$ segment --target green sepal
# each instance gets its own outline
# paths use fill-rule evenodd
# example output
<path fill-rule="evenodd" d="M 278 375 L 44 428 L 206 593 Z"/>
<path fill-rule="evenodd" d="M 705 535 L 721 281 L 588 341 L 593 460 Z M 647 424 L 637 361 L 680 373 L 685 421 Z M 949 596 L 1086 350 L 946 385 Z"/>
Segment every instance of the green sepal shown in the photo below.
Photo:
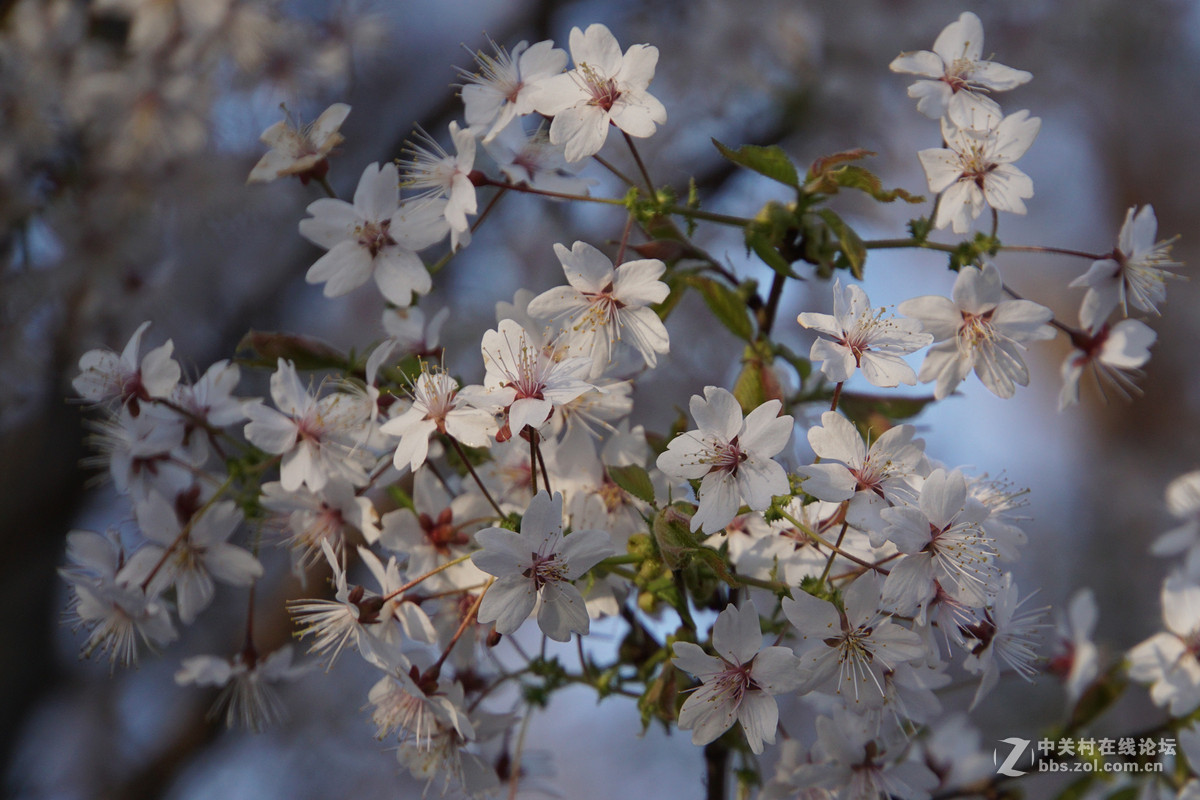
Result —
<path fill-rule="evenodd" d="M 691 531 L 690 526 L 692 515 L 684 511 L 676 504 L 662 509 L 655 517 L 653 523 L 654 537 L 664 564 L 672 571 L 680 569 L 686 564 L 690 553 L 702 547 L 703 542 L 699 535 Z"/>

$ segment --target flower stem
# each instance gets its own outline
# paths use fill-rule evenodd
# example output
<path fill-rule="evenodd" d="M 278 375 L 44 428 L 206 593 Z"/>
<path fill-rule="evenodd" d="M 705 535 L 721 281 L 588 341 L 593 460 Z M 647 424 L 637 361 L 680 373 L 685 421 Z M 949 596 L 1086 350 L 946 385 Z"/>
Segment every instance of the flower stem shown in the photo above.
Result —
<path fill-rule="evenodd" d="M 627 132 L 621 131 L 649 191 L 651 197 L 657 196 L 657 191 L 645 165 L 635 144 L 632 137 Z"/>
<path fill-rule="evenodd" d="M 634 181 L 624 174 L 612 164 L 597 154 L 593 156 L 595 160 L 627 186 L 632 186 L 636 185 Z"/>
<path fill-rule="evenodd" d="M 381 600 L 384 602 L 397 598 L 410 589 L 418 585 L 427 579 L 450 568 L 466 561 L 470 558 L 470 554 L 465 554 L 450 561 L 446 562 L 419 576 L 406 583 L 392 592 L 382 597 Z"/>
<path fill-rule="evenodd" d="M 485 486 L 464 452 L 461 446 L 454 437 L 448 435 L 447 437 L 460 459 L 486 499 L 502 520 L 505 516 L 504 512 Z"/>
<path fill-rule="evenodd" d="M 879 565 L 871 563 L 842 549 L 838 546 L 827 541 L 782 508 L 777 508 L 779 514 L 818 546 L 822 546 L 862 567 L 886 575 L 886 570 L 881 569 Z"/>
<path fill-rule="evenodd" d="M 844 383 L 844 381 L 837 383 L 833 392 L 830 410 L 832 411 L 836 411 Z"/>
<path fill-rule="evenodd" d="M 186 541 L 195 524 L 215 503 L 224 492 L 232 483 L 234 476 L 230 475 L 214 492 L 212 496 L 194 513 L 182 527 L 178 535 L 164 550 L 163 554 L 139 586 L 144 593 L 156 575 L 165 564 L 173 551 Z"/>
<path fill-rule="evenodd" d="M 423 680 L 428 679 L 436 679 L 442 666 L 452 650 L 467 628 L 476 618 L 483 599 L 491 585 L 496 581 L 492 578 L 477 597 L 436 662 L 422 676 Z"/>
<path fill-rule="evenodd" d="M 326 193 L 328 197 L 335 199 L 339 199 L 336 192 L 330 183 L 326 175 L 323 175 L 316 179 L 318 183 Z"/>

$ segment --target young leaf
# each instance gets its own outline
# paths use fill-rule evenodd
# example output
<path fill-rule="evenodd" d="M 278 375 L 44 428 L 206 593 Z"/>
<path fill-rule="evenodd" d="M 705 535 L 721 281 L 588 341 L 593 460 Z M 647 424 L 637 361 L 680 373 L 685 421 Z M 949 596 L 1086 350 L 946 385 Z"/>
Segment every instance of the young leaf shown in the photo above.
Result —
<path fill-rule="evenodd" d="M 799 180 L 797 171 L 782 149 L 776 145 L 766 147 L 751 145 L 744 145 L 735 151 L 715 139 L 711 140 L 723 156 L 734 163 L 752 170 L 782 184 L 799 189 Z"/>
<path fill-rule="evenodd" d="M 633 496 L 649 504 L 654 505 L 654 488 L 650 478 L 645 469 L 635 464 L 619 467 L 606 467 L 607 474 L 619 487 Z"/>
<path fill-rule="evenodd" d="M 753 338 L 754 333 L 745 302 L 736 293 L 717 281 L 703 276 L 693 275 L 688 282 L 700 291 L 707 305 L 716 318 L 738 338 L 748 341 Z"/>
<path fill-rule="evenodd" d="M 847 225 L 837 214 L 830 209 L 825 208 L 818 211 L 818 215 L 824 220 L 839 241 L 839 247 L 847 266 L 856 279 L 862 280 L 867 251 L 864 243 L 854 230 Z"/>

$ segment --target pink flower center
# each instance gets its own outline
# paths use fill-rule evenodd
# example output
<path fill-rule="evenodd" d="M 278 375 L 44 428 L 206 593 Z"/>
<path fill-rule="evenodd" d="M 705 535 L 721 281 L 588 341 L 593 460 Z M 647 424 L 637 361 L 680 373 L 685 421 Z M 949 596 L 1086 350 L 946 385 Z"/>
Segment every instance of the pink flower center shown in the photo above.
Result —
<path fill-rule="evenodd" d="M 606 112 L 610 111 L 622 95 L 615 82 L 612 78 L 600 75 L 592 66 L 585 64 L 580 67 L 585 83 L 585 89 L 590 93 L 591 97 L 588 104 L 597 106 Z"/>
<path fill-rule="evenodd" d="M 366 222 L 357 226 L 355 230 L 355 236 L 359 244 L 367 249 L 373 258 L 387 246 L 393 246 L 398 243 L 389 235 L 390 220 L 382 220 L 377 222 Z"/>
<path fill-rule="evenodd" d="M 546 555 L 542 555 L 536 552 L 531 552 L 532 565 L 521 574 L 525 577 L 533 580 L 535 591 L 540 590 L 545 584 L 564 581 L 567 566 L 555 551 Z"/>

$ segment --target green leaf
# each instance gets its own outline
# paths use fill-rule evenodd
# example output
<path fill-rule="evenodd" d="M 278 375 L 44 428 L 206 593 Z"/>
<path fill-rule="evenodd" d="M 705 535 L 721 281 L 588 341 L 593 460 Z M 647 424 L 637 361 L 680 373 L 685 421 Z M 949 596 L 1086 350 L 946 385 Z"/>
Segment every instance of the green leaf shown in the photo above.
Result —
<path fill-rule="evenodd" d="M 866 168 L 856 165 L 847 165 L 829 173 L 828 177 L 840 187 L 859 190 L 865 192 L 879 202 L 889 203 L 899 198 L 909 203 L 916 204 L 925 202 L 925 197 L 917 195 L 913 195 L 902 188 L 884 189 L 880 178 Z"/>
<path fill-rule="evenodd" d="M 885 190 L 880 179 L 868 169 L 850 162 L 874 156 L 874 152 L 859 148 L 825 156 L 815 160 L 807 173 L 803 190 L 805 194 L 835 194 L 842 188 L 850 188 L 865 192 L 880 202 L 892 202 L 898 198 L 910 203 L 922 203 L 926 198 L 913 195 L 902 189 Z"/>
<path fill-rule="evenodd" d="M 747 224 L 744 230 L 744 237 L 747 249 L 757 254 L 765 263 L 782 276 L 790 278 L 800 278 L 789 265 L 803 255 L 795 243 L 801 230 L 796 204 L 786 205 L 777 201 L 769 201 L 760 210 L 752 221 Z"/>
<path fill-rule="evenodd" d="M 606 467 L 607 474 L 619 487 L 633 496 L 649 504 L 654 505 L 654 487 L 646 470 L 640 466 L 635 464 L 621 467 Z"/>
<path fill-rule="evenodd" d="M 931 403 L 936 399 L 932 396 L 909 397 L 886 394 L 869 394 L 853 392 L 844 392 L 839 401 L 839 406 L 850 418 L 867 422 L 875 415 L 881 416 L 893 421 L 909 419 L 918 415 Z"/>
<path fill-rule="evenodd" d="M 838 239 L 840 251 L 845 260 L 846 265 L 856 279 L 862 280 L 867 251 L 864 243 L 854 230 L 847 225 L 832 209 L 823 208 L 816 213 L 825 221 L 831 231 Z"/>
<path fill-rule="evenodd" d="M 291 361 L 298 370 L 305 371 L 329 369 L 353 369 L 347 355 L 331 345 L 316 338 L 295 334 L 250 330 L 239 343 L 235 352 L 248 354 L 239 357 L 240 363 L 275 369 L 279 358 Z"/>
<path fill-rule="evenodd" d="M 751 145 L 744 145 L 735 151 L 713 138 L 712 142 L 724 157 L 734 163 L 754 171 L 782 184 L 798 189 L 800 184 L 796 168 L 781 148 L 776 145 L 766 147 Z"/>
<path fill-rule="evenodd" d="M 700 291 L 706 304 L 717 319 L 738 338 L 748 341 L 753 338 L 754 332 L 746 304 L 738 294 L 715 280 L 704 276 L 692 275 L 688 282 Z"/>
<path fill-rule="evenodd" d="M 741 406 L 744 414 L 748 414 L 766 401 L 773 399 L 783 400 L 783 391 L 775 373 L 771 368 L 773 355 L 769 342 L 750 343 L 745 349 L 742 358 L 743 367 L 734 385 L 733 394 Z"/>
<path fill-rule="evenodd" d="M 745 240 L 748 250 L 753 252 L 768 266 L 777 273 L 787 278 L 802 279 L 799 275 L 792 270 L 789 262 L 784 258 L 770 234 L 752 225 L 748 225 L 745 230 Z"/>

